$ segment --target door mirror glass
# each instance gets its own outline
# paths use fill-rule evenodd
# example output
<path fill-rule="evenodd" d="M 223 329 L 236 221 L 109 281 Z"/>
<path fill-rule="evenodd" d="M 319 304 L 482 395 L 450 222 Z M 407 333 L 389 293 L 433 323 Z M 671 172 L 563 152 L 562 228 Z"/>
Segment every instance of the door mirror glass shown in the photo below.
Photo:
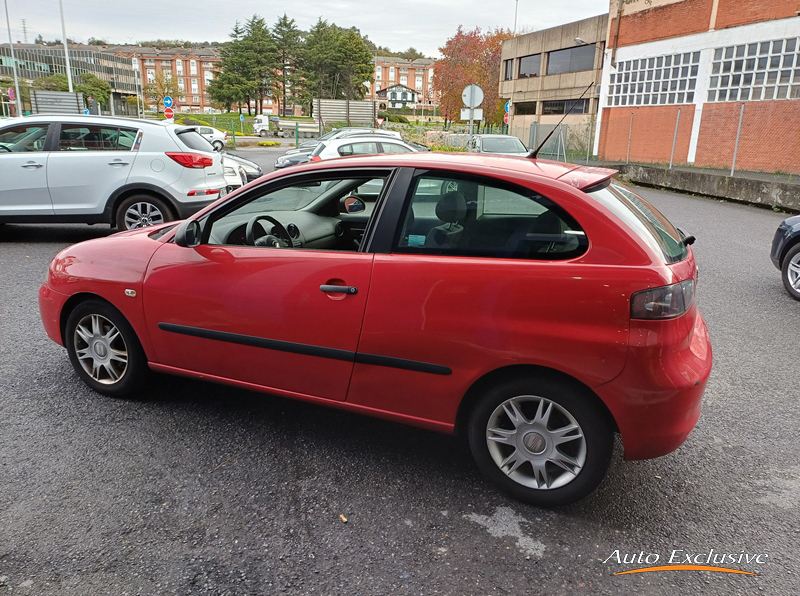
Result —
<path fill-rule="evenodd" d="M 366 208 L 365 202 L 361 199 L 355 196 L 349 196 L 341 199 L 342 211 L 349 214 L 353 214 L 357 213 L 364 212 Z"/>

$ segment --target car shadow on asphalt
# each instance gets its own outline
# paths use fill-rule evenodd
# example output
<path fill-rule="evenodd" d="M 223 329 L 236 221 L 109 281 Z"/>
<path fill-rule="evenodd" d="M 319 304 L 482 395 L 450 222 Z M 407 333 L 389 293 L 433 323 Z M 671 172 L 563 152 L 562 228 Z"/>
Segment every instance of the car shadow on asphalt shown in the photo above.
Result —
<path fill-rule="evenodd" d="M 30 224 L 0 224 L 0 243 L 22 242 L 27 243 L 54 243 L 73 244 L 86 240 L 108 236 L 117 231 L 106 224 L 87 225 L 83 224 L 48 225 Z"/>

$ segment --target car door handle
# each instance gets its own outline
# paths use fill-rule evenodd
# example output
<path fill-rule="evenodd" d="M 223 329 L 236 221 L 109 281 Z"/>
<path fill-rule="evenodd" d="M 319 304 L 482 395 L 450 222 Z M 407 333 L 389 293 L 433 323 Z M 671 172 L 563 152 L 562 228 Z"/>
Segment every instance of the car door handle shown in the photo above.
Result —
<path fill-rule="evenodd" d="M 124 166 L 129 164 L 129 162 L 125 162 L 120 160 L 114 160 L 116 161 L 108 162 L 108 165 L 115 166 Z"/>
<path fill-rule="evenodd" d="M 27 162 L 29 163 L 23 164 L 20 166 L 27 169 L 34 169 L 43 167 L 44 164 L 32 162 Z"/>
<path fill-rule="evenodd" d="M 324 284 L 320 286 L 320 291 L 327 293 L 343 293 L 352 295 L 357 294 L 358 290 L 355 286 L 350 286 L 332 285 Z"/>

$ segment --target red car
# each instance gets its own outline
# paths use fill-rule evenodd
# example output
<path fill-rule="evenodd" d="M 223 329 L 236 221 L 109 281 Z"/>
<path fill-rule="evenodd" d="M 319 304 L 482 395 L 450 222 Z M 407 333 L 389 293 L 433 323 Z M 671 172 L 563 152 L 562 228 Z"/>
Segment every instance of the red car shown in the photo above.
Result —
<path fill-rule="evenodd" d="M 49 337 L 65 346 L 78 375 L 97 392 L 119 397 L 140 390 L 150 370 L 189 376 L 334 406 L 448 433 L 466 433 L 476 462 L 484 474 L 518 498 L 543 506 L 570 503 L 592 492 L 608 470 L 615 431 L 621 435 L 626 459 L 654 458 L 680 447 L 696 423 L 712 361 L 710 339 L 694 298 L 698 274 L 690 242 L 646 201 L 611 179 L 614 171 L 525 158 L 415 153 L 331 160 L 269 175 L 221 199 L 186 221 L 126 232 L 72 246 L 54 257 L 40 295 L 41 316 Z"/>

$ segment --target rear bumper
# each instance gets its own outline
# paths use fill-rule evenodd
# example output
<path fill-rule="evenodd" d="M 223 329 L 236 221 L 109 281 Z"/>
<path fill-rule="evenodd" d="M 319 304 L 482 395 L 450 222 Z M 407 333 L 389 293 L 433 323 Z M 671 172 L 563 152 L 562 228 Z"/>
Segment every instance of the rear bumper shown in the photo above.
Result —
<path fill-rule="evenodd" d="M 694 317 L 688 313 L 678 320 L 666 321 L 632 321 L 629 356 L 625 369 L 618 377 L 594 390 L 609 408 L 618 426 L 623 442 L 625 459 L 634 460 L 658 457 L 676 450 L 687 438 L 697 423 L 701 412 L 702 398 L 712 367 L 712 351 L 708 332 L 702 316 L 694 309 Z"/>

